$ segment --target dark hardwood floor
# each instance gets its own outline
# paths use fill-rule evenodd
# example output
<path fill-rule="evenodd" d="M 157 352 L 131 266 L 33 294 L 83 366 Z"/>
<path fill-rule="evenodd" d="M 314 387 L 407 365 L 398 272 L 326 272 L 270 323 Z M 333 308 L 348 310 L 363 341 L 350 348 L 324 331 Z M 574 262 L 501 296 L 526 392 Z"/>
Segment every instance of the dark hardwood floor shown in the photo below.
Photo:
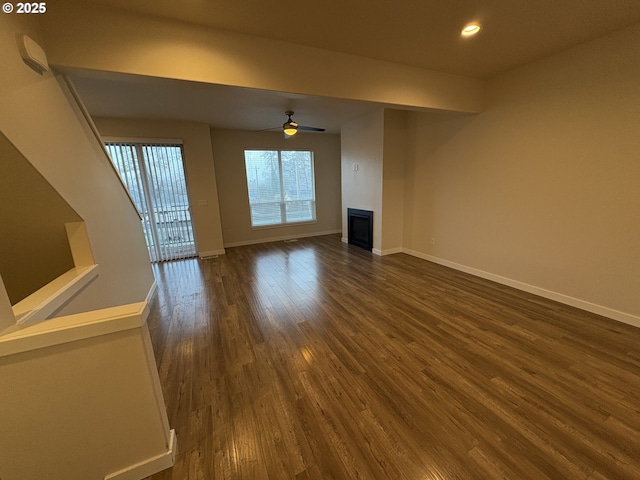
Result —
<path fill-rule="evenodd" d="M 438 480 L 461 479 L 640 479 L 640 329 L 638 329 L 403 254 L 381 257 L 342 243 L 335 235 L 230 249 L 217 259 L 170 262 L 154 267 L 159 291 L 152 305 L 149 324 L 170 422 L 178 436 L 178 457 L 174 468 L 148 478 L 156 480 L 231 479 L 383 479 Z"/>

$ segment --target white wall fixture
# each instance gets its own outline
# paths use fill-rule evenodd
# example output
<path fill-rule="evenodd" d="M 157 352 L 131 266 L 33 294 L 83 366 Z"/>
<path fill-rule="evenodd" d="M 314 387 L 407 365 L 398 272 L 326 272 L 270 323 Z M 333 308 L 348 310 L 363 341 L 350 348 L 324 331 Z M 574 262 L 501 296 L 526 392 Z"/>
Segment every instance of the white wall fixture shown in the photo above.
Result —
<path fill-rule="evenodd" d="M 17 40 L 20 53 L 25 63 L 41 75 L 49 71 L 49 67 L 46 54 L 42 48 L 31 38 L 24 34 L 19 34 Z"/>

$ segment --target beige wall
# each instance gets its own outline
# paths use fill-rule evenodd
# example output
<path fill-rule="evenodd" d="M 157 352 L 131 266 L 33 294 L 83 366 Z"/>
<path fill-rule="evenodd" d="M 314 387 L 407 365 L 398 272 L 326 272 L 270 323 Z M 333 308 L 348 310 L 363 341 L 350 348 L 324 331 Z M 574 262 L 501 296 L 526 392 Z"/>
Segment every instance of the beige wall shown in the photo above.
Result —
<path fill-rule="evenodd" d="M 224 253 L 217 187 L 208 125 L 194 122 L 100 118 L 95 118 L 94 122 L 103 137 L 116 137 L 136 139 L 181 139 L 183 144 L 185 171 L 198 252 L 202 256 Z M 207 204 L 201 206 L 201 201 Z"/>
<path fill-rule="evenodd" d="M 408 151 L 407 112 L 390 109 L 382 109 L 355 119 L 342 127 L 342 150 L 343 240 L 347 241 L 348 231 L 347 208 L 370 210 L 374 211 L 373 230 L 373 253 L 383 255 L 401 252 L 403 245 L 403 221 L 405 178 L 405 165 Z"/>
<path fill-rule="evenodd" d="M 384 113 L 383 162 L 382 207 L 382 231 L 381 254 L 397 253 L 402 250 L 403 242 L 403 216 L 400 212 L 404 212 L 405 165 L 407 154 L 407 112 L 385 109 Z"/>
<path fill-rule="evenodd" d="M 342 168 L 342 237 L 345 242 L 348 237 L 348 229 L 347 208 L 353 208 L 373 211 L 373 249 L 380 251 L 382 247 L 382 199 L 383 165 L 384 110 L 381 109 L 353 120 L 342 127 L 341 134 Z M 357 170 L 353 169 L 357 164 Z"/>
<path fill-rule="evenodd" d="M 515 281 L 521 287 L 532 287 L 598 312 L 598 306 L 605 307 L 602 313 L 634 323 L 640 315 L 640 199 L 638 153 L 640 149 L 640 80 L 640 24 L 617 33 L 499 76 L 491 82 L 492 99 L 485 113 L 472 117 L 442 117 L 426 114 L 411 114 L 412 139 L 406 179 L 404 247 L 411 251 Z"/>
<path fill-rule="evenodd" d="M 96 263 L 100 264 L 99 277 L 61 310 L 60 314 L 89 310 L 144 300 L 153 283 L 153 277 L 139 219 L 118 179 L 63 83 L 50 73 L 41 76 L 26 66 L 20 57 L 16 43 L 16 33 L 28 33 L 37 41 L 40 37 L 31 20 L 19 15 L 0 15 L 0 57 L 3 63 L 0 73 L 0 130 L 9 140 L 85 222 Z"/>
<path fill-rule="evenodd" d="M 447 74 L 277 41 L 201 27 L 191 24 L 122 12 L 112 8 L 94 6 L 75 1 L 70 4 L 61 2 L 40 18 L 46 30 L 46 48 L 52 63 L 59 66 L 119 72 L 279 91 L 372 101 L 391 105 L 410 106 L 472 112 L 482 111 L 485 100 L 484 82 L 476 79 Z"/>
<path fill-rule="evenodd" d="M 216 167 L 222 224 L 225 246 L 231 246 L 273 240 L 331 233 L 340 232 L 340 136 L 328 134 L 300 133 L 286 141 L 281 132 L 253 132 L 230 130 L 212 129 L 211 133 L 214 161 Z M 289 149 L 309 149 L 314 152 L 316 197 L 316 223 L 294 226 L 251 229 L 244 158 L 244 149 Z"/>
<path fill-rule="evenodd" d="M 0 166 L 2 170 L 0 178 L 0 224 L 6 234 L 0 235 L 0 272 L 11 303 L 15 304 L 75 266 L 73 261 L 65 228 L 65 223 L 82 221 L 78 215 L 10 142 L 0 132 Z"/>
<path fill-rule="evenodd" d="M 0 475 L 1 479 L 40 480 L 100 480 L 111 474 L 143 463 L 160 470 L 154 458 L 167 457 L 169 429 L 147 326 L 142 317 L 146 318 L 145 304 L 135 304 L 102 311 L 51 319 L 47 325 L 35 325 L 0 338 L 0 449 L 2 456 Z M 133 474 L 117 477 L 130 479 L 147 477 Z"/>

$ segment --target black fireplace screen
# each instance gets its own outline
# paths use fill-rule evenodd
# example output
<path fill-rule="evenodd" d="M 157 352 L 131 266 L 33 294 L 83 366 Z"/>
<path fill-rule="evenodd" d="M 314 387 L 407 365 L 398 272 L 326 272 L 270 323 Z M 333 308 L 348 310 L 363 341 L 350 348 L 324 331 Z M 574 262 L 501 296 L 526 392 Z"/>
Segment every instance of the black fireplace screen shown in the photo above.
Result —
<path fill-rule="evenodd" d="M 348 243 L 358 246 L 367 250 L 371 251 L 373 247 L 373 211 L 348 208 Z"/>

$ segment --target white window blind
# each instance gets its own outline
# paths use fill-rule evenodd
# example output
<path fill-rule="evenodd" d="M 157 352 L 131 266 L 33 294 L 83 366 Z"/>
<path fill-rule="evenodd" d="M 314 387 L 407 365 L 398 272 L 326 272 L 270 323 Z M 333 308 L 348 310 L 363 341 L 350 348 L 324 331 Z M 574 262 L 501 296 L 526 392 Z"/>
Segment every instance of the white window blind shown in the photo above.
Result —
<path fill-rule="evenodd" d="M 316 220 L 314 168 L 313 152 L 300 150 L 282 151 L 276 150 L 245 150 L 245 162 L 252 227 L 269 226 L 312 221 Z"/>
<path fill-rule="evenodd" d="M 151 260 L 155 262 L 196 256 L 196 248 L 190 212 L 181 146 L 175 145 L 107 142 L 105 146 L 115 168 L 127 189 L 142 218 L 143 230 Z"/>

